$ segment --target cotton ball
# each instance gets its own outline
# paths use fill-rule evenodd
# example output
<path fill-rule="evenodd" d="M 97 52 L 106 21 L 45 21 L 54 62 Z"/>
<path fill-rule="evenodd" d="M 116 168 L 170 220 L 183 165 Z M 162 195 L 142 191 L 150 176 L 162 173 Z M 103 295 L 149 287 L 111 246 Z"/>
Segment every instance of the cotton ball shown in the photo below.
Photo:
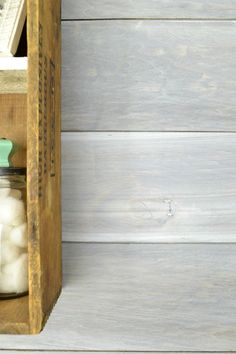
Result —
<path fill-rule="evenodd" d="M 23 253 L 16 261 L 3 267 L 3 273 L 9 275 L 12 279 L 12 281 L 14 285 L 14 292 L 19 293 L 23 293 L 27 291 L 28 289 L 28 257 L 27 253 Z"/>
<path fill-rule="evenodd" d="M 1 242 L 5 241 L 9 241 L 10 239 L 10 233 L 12 229 L 12 226 L 0 224 L 0 249 L 1 247 Z"/>
<path fill-rule="evenodd" d="M 3 198 L 10 196 L 17 199 L 21 199 L 22 197 L 22 193 L 21 191 L 17 189 L 7 188 L 0 188 L 0 199 Z"/>
<path fill-rule="evenodd" d="M 10 234 L 10 241 L 17 246 L 22 248 L 26 248 L 27 246 L 27 224 L 25 223 L 21 225 L 16 227 L 12 228 Z"/>
<path fill-rule="evenodd" d="M 16 246 L 10 242 L 8 241 L 1 241 L 0 250 L 0 262 L 2 265 L 7 264 L 8 264 L 17 260 L 21 254 L 22 252 L 21 248 Z"/>
<path fill-rule="evenodd" d="M 21 199 L 22 198 L 22 194 L 21 190 L 17 189 L 11 189 L 9 195 L 10 196 L 17 199 Z"/>
<path fill-rule="evenodd" d="M 0 225 L 0 272 L 1 272 L 2 262 L 1 256 L 2 252 L 1 250 L 2 238 L 3 225 L 1 223 Z M 1 285 L 1 281 L 0 283 Z M 0 274 L 1 276 L 1 273 Z"/>
<path fill-rule="evenodd" d="M 3 198 L 10 197 L 12 197 L 16 199 L 22 199 L 22 194 L 21 190 L 17 189 L 7 188 L 3 188 L 1 189 L 0 187 L 0 202 L 1 202 Z"/>
<path fill-rule="evenodd" d="M 17 258 L 18 256 L 18 252 L 16 252 L 16 246 L 13 245 L 14 249 L 10 250 L 10 253 L 6 255 L 6 254 L 4 253 L 9 251 L 8 246 L 9 246 L 10 233 L 12 229 L 12 227 L 10 226 L 0 224 L 0 266 L 3 262 L 5 263 L 10 257 L 10 261 Z M 9 245 L 6 247 L 5 247 L 7 243 Z"/>
<path fill-rule="evenodd" d="M 5 178 L 0 178 L 0 188 L 3 189 L 11 186 L 11 181 L 10 183 L 9 179 Z"/>
<path fill-rule="evenodd" d="M 11 188 L 0 188 L 0 198 L 3 198 L 9 196 L 10 192 L 11 192 Z"/>
<path fill-rule="evenodd" d="M 14 279 L 11 275 L 0 273 L 0 293 L 7 294 L 11 293 L 15 293 L 16 289 L 16 285 L 15 284 Z"/>
<path fill-rule="evenodd" d="M 25 213 L 24 202 L 21 200 L 16 199 L 12 197 L 7 197 L 2 199 L 1 198 L 0 207 L 0 223 L 5 224 L 17 226 L 25 222 L 26 218 Z"/>

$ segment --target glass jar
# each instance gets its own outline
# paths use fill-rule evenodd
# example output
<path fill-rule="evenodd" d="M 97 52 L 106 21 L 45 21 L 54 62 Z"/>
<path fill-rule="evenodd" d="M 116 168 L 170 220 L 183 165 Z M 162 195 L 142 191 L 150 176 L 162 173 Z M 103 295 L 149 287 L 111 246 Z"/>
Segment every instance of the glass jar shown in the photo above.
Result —
<path fill-rule="evenodd" d="M 26 168 L 4 167 L 0 167 L 0 299 L 11 298 L 21 296 L 28 292 L 28 248 L 27 229 L 26 206 Z"/>

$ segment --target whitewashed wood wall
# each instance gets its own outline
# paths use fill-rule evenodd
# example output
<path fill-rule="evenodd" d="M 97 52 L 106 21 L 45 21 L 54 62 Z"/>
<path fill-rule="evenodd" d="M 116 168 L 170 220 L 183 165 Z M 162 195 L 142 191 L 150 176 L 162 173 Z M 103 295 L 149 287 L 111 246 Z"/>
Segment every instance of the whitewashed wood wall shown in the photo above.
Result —
<path fill-rule="evenodd" d="M 234 133 L 236 129 L 236 20 L 236 1 L 187 0 L 138 0 L 134 1 L 112 0 L 64 0 L 63 5 L 63 95 L 62 99 L 63 119 L 63 219 L 64 241 L 140 242 L 236 242 L 236 167 L 235 163 L 236 143 Z"/>
<path fill-rule="evenodd" d="M 10 351 L 16 350 L 94 353 L 149 352 L 169 354 L 175 352 L 221 353 L 236 352 L 236 125 L 236 0 L 62 0 L 63 66 L 62 124 L 63 166 L 63 208 L 64 290 L 44 332 L 36 337 L 0 337 L 0 348 Z"/>

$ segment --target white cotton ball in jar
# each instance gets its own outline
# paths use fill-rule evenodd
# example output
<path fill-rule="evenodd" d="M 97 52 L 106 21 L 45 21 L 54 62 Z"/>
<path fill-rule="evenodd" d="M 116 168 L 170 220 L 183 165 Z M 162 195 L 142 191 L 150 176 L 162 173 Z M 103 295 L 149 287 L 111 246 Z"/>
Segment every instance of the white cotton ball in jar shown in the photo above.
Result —
<path fill-rule="evenodd" d="M 11 275 L 6 274 L 2 273 L 0 273 L 0 293 L 4 294 L 15 293 L 16 289 L 16 287 L 14 279 Z"/>
<path fill-rule="evenodd" d="M 21 191 L 17 189 L 7 188 L 0 188 L 0 201 L 2 197 L 3 198 L 10 196 L 17 199 L 21 199 L 22 197 L 22 193 Z"/>
<path fill-rule="evenodd" d="M 25 208 L 23 200 L 19 200 L 9 196 L 10 197 L 2 198 L 0 201 L 0 223 L 7 225 L 10 225 L 17 226 L 24 223 L 26 221 Z"/>
<path fill-rule="evenodd" d="M 18 257 L 20 253 L 18 251 L 19 249 L 20 248 L 13 245 L 13 248 L 9 250 L 9 245 L 10 247 L 9 241 L 10 237 L 10 233 L 13 227 L 1 224 L 0 225 L 0 267 L 3 263 L 4 264 L 9 261 L 11 262 L 12 261 Z M 1 267 L 0 269 L 1 271 Z"/>
<path fill-rule="evenodd" d="M 21 190 L 17 189 L 15 189 L 11 188 L 9 195 L 10 196 L 17 199 L 21 199 L 22 198 L 22 194 Z"/>
<path fill-rule="evenodd" d="M 25 223 L 18 226 L 11 228 L 10 235 L 9 237 L 11 242 L 15 245 L 22 248 L 26 248 L 27 246 L 27 223 Z"/>
<path fill-rule="evenodd" d="M 9 179 L 5 177 L 1 177 L 0 180 L 0 189 L 6 189 L 10 188 L 11 184 L 10 180 Z"/>
<path fill-rule="evenodd" d="M 11 189 L 12 188 L 0 188 L 0 199 L 6 197 L 10 195 Z"/>
<path fill-rule="evenodd" d="M 1 241 L 0 250 L 0 261 L 1 265 L 8 264 L 13 262 L 17 260 L 20 256 L 22 252 L 22 250 L 20 247 L 16 246 L 10 242 L 6 240 L 7 241 Z"/>
<path fill-rule="evenodd" d="M 14 292 L 18 293 L 19 294 L 28 291 L 28 257 L 27 253 L 23 253 L 16 261 L 3 267 L 2 270 L 4 274 L 8 275 L 12 280 L 13 285 L 14 283 Z"/>
<path fill-rule="evenodd" d="M 13 227 L 13 226 L 6 225 L 2 224 L 0 224 L 0 248 L 1 246 L 1 242 L 6 241 L 10 241 L 10 234 Z"/>
<path fill-rule="evenodd" d="M 0 272 L 1 274 L 2 260 L 2 256 L 1 258 L 2 252 L 2 248 L 1 250 L 2 244 L 3 229 L 4 225 L 0 224 Z M 1 281 L 0 283 L 1 285 Z"/>

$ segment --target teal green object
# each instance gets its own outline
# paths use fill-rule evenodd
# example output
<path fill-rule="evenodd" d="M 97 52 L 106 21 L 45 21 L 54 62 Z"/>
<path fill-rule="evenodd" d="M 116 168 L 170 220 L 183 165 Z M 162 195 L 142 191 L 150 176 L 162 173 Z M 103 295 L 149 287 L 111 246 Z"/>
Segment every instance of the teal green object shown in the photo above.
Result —
<path fill-rule="evenodd" d="M 1 138 L 0 141 L 0 167 L 12 167 L 12 165 L 11 158 L 15 151 L 14 152 L 15 148 L 14 143 L 10 140 L 3 138 Z"/>

